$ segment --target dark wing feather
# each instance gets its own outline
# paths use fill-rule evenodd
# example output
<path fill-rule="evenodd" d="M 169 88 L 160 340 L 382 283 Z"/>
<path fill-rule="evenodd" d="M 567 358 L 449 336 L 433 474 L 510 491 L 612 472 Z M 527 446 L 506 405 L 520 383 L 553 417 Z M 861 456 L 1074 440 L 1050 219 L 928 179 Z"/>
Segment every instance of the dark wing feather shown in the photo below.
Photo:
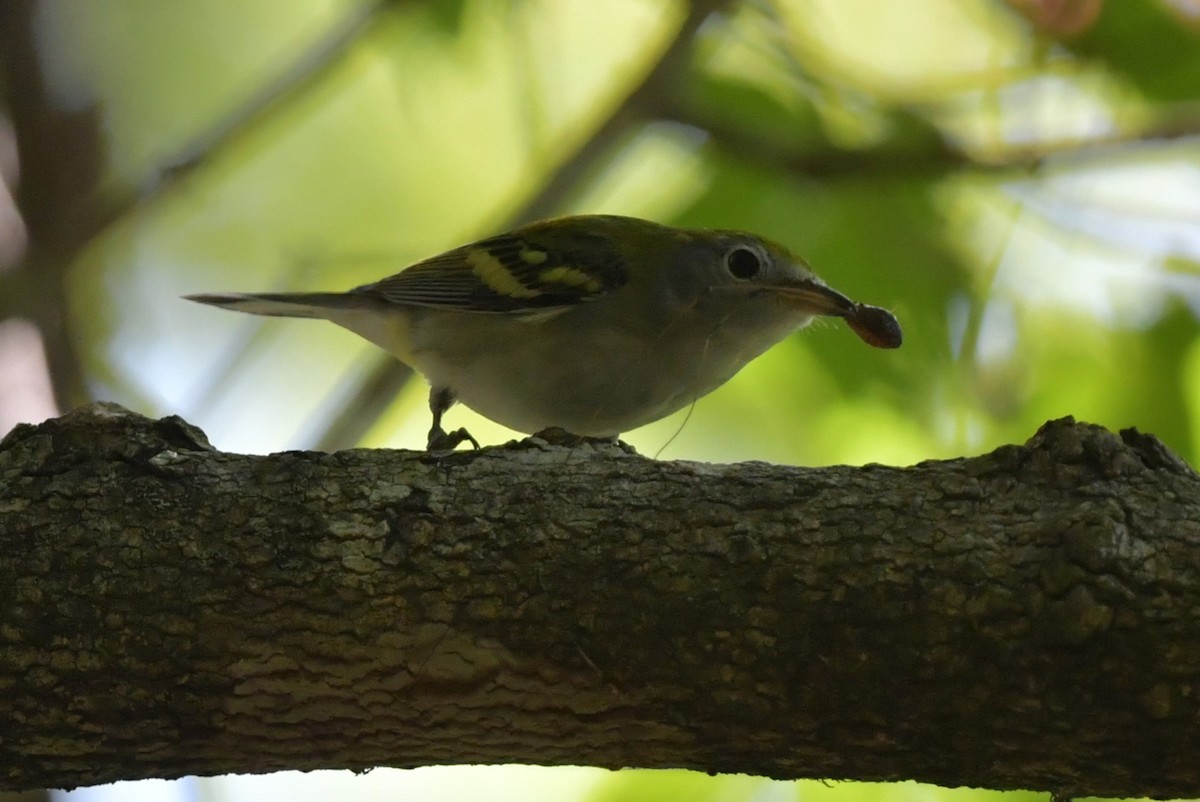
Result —
<path fill-rule="evenodd" d="M 388 303 L 486 313 L 509 313 L 532 312 L 567 307 L 594 299 L 625 284 L 629 277 L 624 262 L 607 237 L 577 232 L 572 234 L 568 245 L 553 245 L 541 238 L 506 234 L 481 241 L 420 262 L 391 277 L 357 288 L 351 292 L 375 297 Z"/>

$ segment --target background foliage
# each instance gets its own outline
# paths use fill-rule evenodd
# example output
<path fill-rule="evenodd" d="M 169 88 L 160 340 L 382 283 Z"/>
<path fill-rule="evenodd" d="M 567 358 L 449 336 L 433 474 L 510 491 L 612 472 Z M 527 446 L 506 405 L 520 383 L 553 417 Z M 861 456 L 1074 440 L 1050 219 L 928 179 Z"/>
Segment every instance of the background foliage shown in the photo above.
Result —
<path fill-rule="evenodd" d="M 841 325 L 822 324 L 780 345 L 694 409 L 626 436 L 640 450 L 668 458 L 900 464 L 985 450 L 1027 438 L 1045 419 L 1070 414 L 1102 425 L 1150 430 L 1195 464 L 1200 445 L 1200 3 L 1195 0 L 606 0 L 291 0 L 106 1 L 14 0 L 0 11 L 6 114 L 18 147 L 21 181 L 0 146 L 6 184 L 15 189 L 26 229 L 0 226 L 0 349 L 43 347 L 60 404 L 112 398 L 147 414 L 179 414 L 203 426 L 217 446 L 242 452 L 355 445 L 420 447 L 427 427 L 424 386 L 351 335 L 324 324 L 236 317 L 177 300 L 188 291 L 346 289 L 448 248 L 528 219 L 583 211 L 633 214 L 681 225 L 746 228 L 786 243 L 850 296 L 895 310 L 907 339 L 897 353 L 867 349 Z M 821 786 L 619 775 L 595 799 L 648 797 L 656 783 L 697 783 L 662 794 L 698 799 L 824 797 Z M 448 419 L 490 443 L 512 436 L 458 407 Z M 838 796 L 912 795 L 910 787 L 837 786 Z M 35 377 L 0 379 L 0 406 Z"/>

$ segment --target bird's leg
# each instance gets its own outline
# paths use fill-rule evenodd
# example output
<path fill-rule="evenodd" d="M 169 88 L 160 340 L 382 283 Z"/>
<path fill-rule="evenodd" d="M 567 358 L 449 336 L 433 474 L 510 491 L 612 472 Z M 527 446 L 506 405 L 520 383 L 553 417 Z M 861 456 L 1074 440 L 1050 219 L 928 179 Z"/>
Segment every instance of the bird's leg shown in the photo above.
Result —
<path fill-rule="evenodd" d="M 459 445 L 465 441 L 469 441 L 475 449 L 479 449 L 480 445 L 475 439 L 464 427 L 448 433 L 441 426 L 442 415 L 456 402 L 453 392 L 448 388 L 443 387 L 439 388 L 431 388 L 429 403 L 433 418 L 432 427 L 428 435 L 427 450 L 432 451 L 454 450 Z"/>

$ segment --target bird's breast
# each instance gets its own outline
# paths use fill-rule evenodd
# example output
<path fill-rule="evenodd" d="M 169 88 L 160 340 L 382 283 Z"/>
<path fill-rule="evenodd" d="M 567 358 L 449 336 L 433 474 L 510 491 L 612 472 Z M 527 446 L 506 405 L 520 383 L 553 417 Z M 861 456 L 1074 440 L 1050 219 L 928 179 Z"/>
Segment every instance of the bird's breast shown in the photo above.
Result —
<path fill-rule="evenodd" d="M 449 387 L 461 402 L 488 418 L 515 430 L 530 433 L 554 426 L 582 436 L 610 437 L 657 420 L 685 407 L 730 379 L 738 370 L 798 326 L 795 321 L 745 320 L 743 315 L 714 316 L 692 308 L 631 322 L 605 312 L 595 304 L 585 304 L 554 315 L 524 319 L 509 315 L 430 314 L 416 327 L 411 359 L 413 367 L 425 375 L 434 387 Z"/>

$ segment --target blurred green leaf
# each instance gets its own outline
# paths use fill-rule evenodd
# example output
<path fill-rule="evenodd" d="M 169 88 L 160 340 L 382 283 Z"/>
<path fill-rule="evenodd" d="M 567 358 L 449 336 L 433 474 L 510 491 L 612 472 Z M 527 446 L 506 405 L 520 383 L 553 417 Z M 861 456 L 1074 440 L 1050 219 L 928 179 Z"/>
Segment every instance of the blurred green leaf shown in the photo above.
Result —
<path fill-rule="evenodd" d="M 740 775 L 722 775 L 712 776 L 693 771 L 673 770 L 628 770 L 612 774 L 598 782 L 585 802 L 660 802 L 664 800 L 686 800 L 690 802 L 741 802 L 755 798 L 772 786 L 780 785 L 768 780 Z"/>

